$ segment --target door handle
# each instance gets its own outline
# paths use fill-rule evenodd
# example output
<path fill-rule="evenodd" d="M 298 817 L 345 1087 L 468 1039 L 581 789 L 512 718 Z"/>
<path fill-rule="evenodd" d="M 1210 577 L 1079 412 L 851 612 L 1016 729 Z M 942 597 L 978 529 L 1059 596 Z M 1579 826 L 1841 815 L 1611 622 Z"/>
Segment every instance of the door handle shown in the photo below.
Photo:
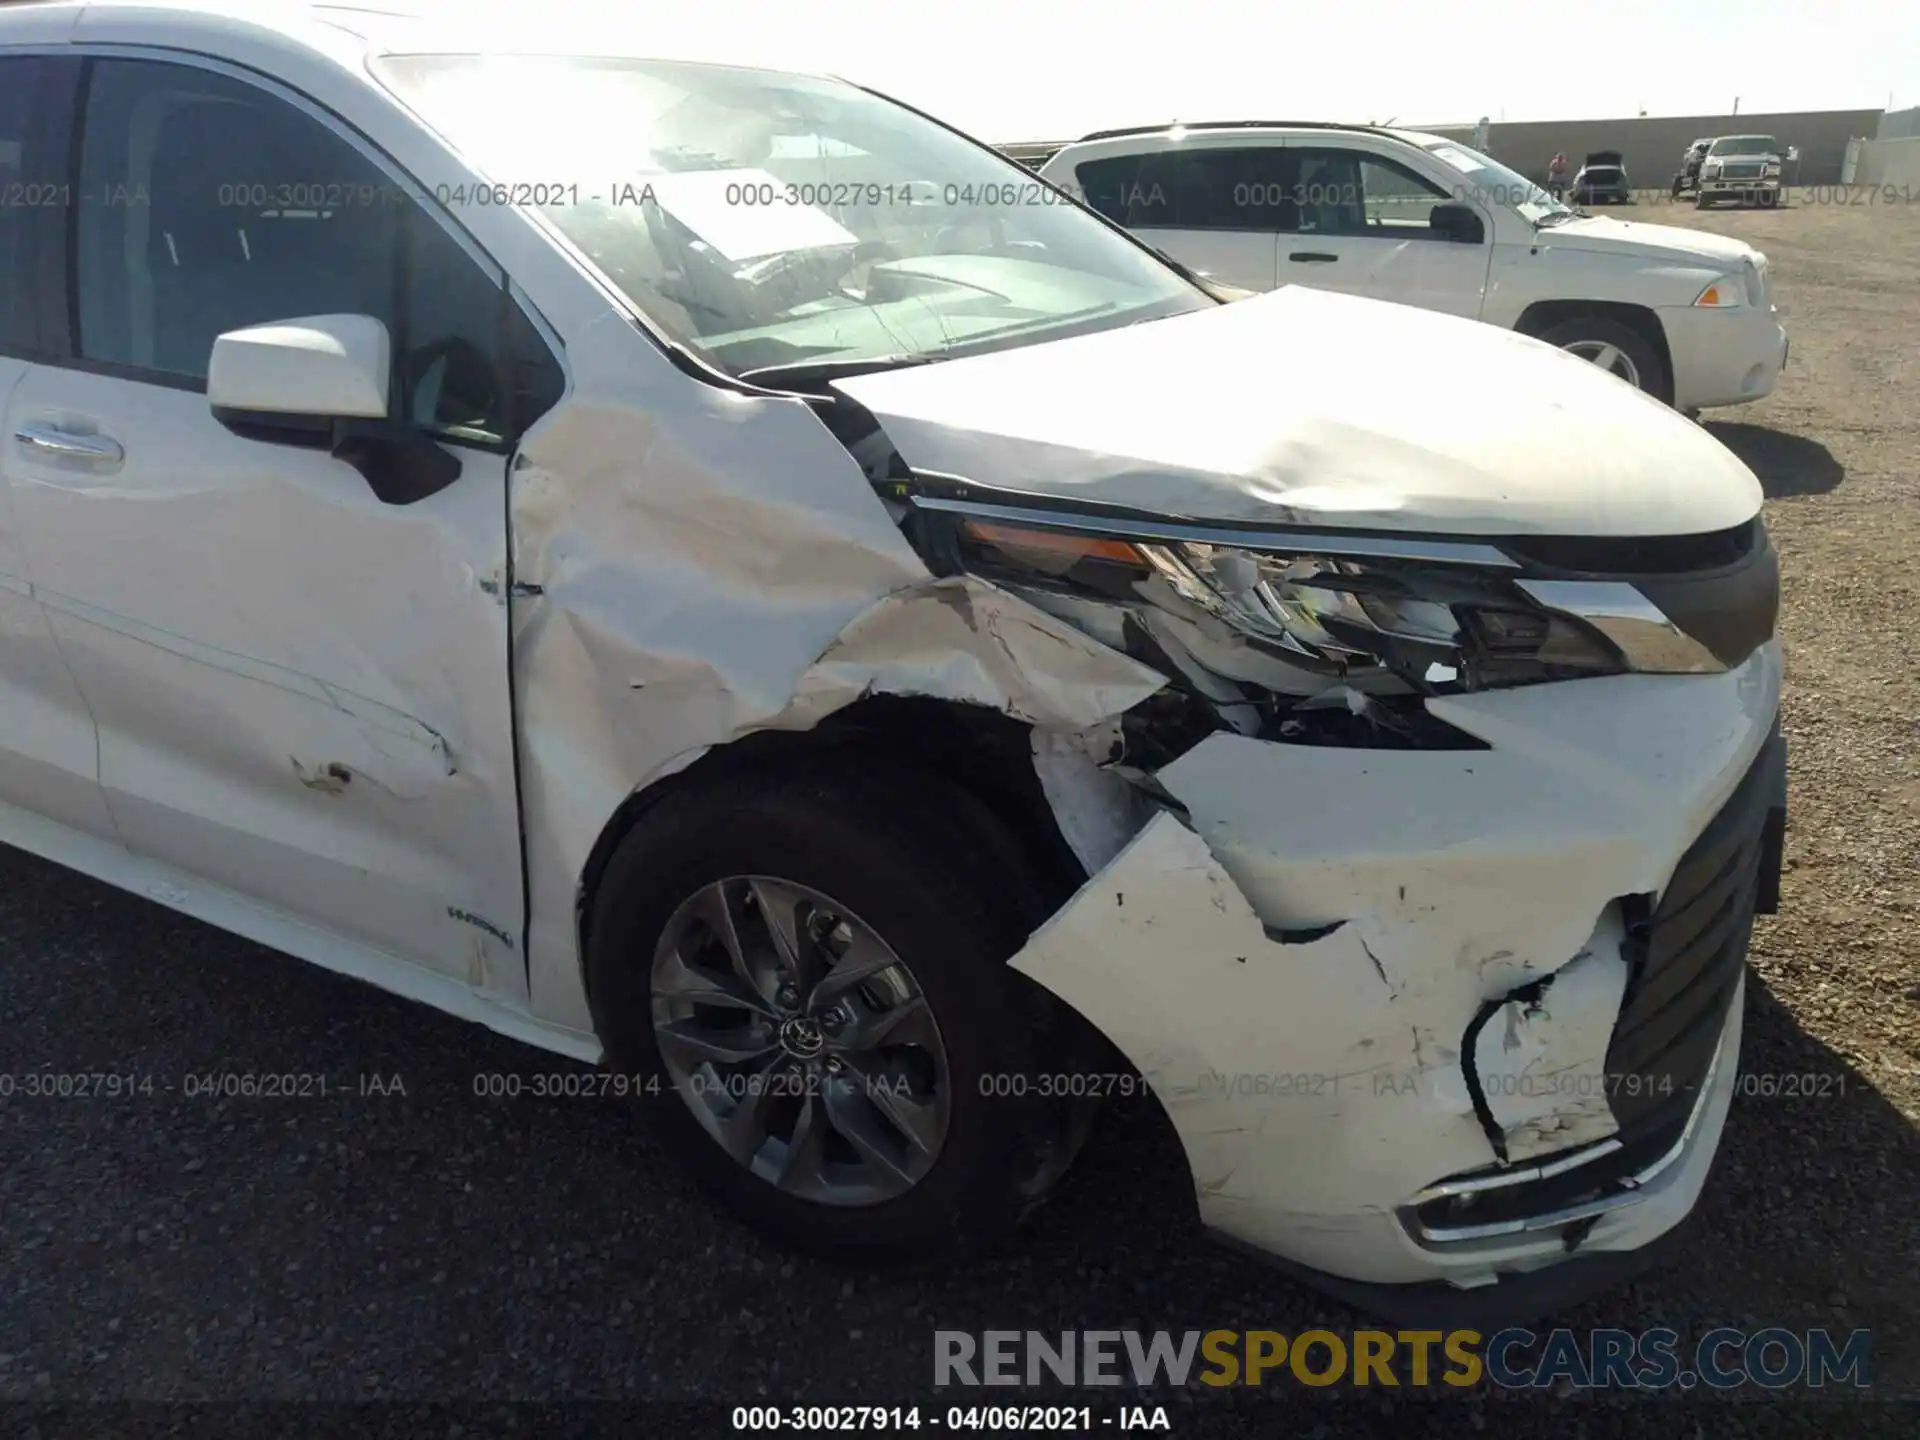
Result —
<path fill-rule="evenodd" d="M 1289 258 L 1292 262 L 1301 263 L 1336 263 L 1339 257 L 1335 254 L 1323 252 L 1291 252 Z"/>
<path fill-rule="evenodd" d="M 55 426 L 27 424 L 15 429 L 14 437 L 20 444 L 39 455 L 102 464 L 118 465 L 124 461 L 124 450 L 120 443 L 108 436 L 97 434 L 76 434 Z"/>

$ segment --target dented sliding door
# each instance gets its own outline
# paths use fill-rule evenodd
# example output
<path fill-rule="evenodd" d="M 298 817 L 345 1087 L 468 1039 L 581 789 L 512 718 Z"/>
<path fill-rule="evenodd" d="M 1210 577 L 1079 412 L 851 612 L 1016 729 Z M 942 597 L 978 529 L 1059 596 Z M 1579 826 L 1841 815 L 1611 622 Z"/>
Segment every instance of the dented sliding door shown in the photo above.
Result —
<path fill-rule="evenodd" d="M 349 130 L 294 94 L 216 64 L 98 57 L 91 60 L 71 217 L 75 331 L 66 352 L 30 366 L 12 394 L 8 430 L 39 438 L 8 447 L 7 472 L 39 602 L 98 727 L 100 789 L 126 846 L 179 872 L 152 892 L 178 905 L 211 884 L 358 946 L 377 948 L 513 1000 L 525 997 L 524 912 L 508 655 L 505 493 L 514 401 L 497 354 L 507 302 L 501 272 Z M 387 417 L 459 456 L 459 479 L 411 505 L 383 503 L 361 472 L 293 425 L 225 425 L 210 408 L 205 379 L 214 337 L 242 326 L 327 314 L 367 315 L 387 327 L 393 358 Z M 293 204 L 274 181 L 322 177 L 337 190 Z"/>
<path fill-rule="evenodd" d="M 201 393 L 36 366 L 15 390 L 13 416 L 86 426 L 122 452 L 111 462 L 13 454 L 14 495 L 31 543 L 35 591 L 98 726 L 101 787 L 120 833 L 131 849 L 328 930 L 494 989 L 522 987 L 521 900 L 504 600 L 504 457 L 464 449 L 462 478 L 444 492 L 405 508 L 380 503 L 355 469 L 324 451 L 247 441 L 215 423 Z"/>

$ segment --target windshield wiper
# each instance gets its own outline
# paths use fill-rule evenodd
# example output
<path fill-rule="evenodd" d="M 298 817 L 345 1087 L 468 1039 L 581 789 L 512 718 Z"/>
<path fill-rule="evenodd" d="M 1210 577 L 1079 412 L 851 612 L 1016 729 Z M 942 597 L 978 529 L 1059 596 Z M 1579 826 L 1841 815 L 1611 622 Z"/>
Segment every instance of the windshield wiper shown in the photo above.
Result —
<path fill-rule="evenodd" d="M 895 354 L 877 357 L 826 357 L 761 366 L 739 372 L 736 379 L 762 385 L 791 387 L 813 383 L 827 382 L 932 362 L 941 357 L 933 352 Z"/>

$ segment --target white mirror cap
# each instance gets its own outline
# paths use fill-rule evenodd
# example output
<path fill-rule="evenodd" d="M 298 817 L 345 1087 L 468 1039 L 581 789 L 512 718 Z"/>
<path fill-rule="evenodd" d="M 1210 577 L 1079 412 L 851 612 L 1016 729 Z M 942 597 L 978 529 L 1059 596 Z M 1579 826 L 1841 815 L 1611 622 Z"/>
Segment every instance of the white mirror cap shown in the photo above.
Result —
<path fill-rule="evenodd" d="M 214 342 L 209 364 L 207 392 L 210 406 L 241 411 L 361 418 L 387 417 L 391 343 L 385 325 L 374 317 L 355 314 L 335 314 L 288 319 L 222 333 Z"/>

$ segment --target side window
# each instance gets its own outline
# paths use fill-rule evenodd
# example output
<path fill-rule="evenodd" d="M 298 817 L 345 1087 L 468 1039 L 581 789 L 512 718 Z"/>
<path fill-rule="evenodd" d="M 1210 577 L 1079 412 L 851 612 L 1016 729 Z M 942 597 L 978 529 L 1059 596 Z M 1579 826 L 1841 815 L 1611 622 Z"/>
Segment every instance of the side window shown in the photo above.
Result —
<path fill-rule="evenodd" d="M 1141 157 L 1122 155 L 1083 162 L 1075 168 L 1074 175 L 1079 190 L 1088 205 L 1110 220 L 1121 225 L 1128 225 L 1131 186 L 1140 169 Z"/>
<path fill-rule="evenodd" d="M 66 324 L 64 246 L 65 220 L 72 196 L 67 171 L 74 85 L 80 68 L 75 60 L 22 56 L 0 59 L 0 353 L 28 356 L 64 356 Z"/>
<path fill-rule="evenodd" d="M 1360 159 L 1360 181 L 1369 233 L 1391 237 L 1418 238 L 1435 238 L 1430 219 L 1432 208 L 1450 198 L 1441 187 L 1393 161 L 1370 155 Z"/>
<path fill-rule="evenodd" d="M 1449 198 L 1443 189 L 1396 162 L 1358 150 L 1328 147 L 1299 149 L 1292 196 L 1299 204 L 1298 228 L 1302 233 L 1394 239 L 1441 238 L 1431 229 L 1431 209 Z"/>
<path fill-rule="evenodd" d="M 1256 230 L 1280 228 L 1276 216 L 1282 203 L 1281 167 L 1285 151 L 1267 146 L 1243 149 L 1209 147 L 1172 149 L 1086 162 L 1076 168 L 1076 177 L 1091 206 L 1118 223 L 1135 229 Z"/>
<path fill-rule="evenodd" d="M 387 324 L 393 347 L 392 413 L 457 440 L 500 442 L 513 436 L 516 380 L 501 360 L 508 300 L 499 278 L 489 274 L 382 169 L 325 124 L 278 97 L 217 73 L 162 62 L 102 59 L 93 65 L 81 145 L 76 231 L 79 333 L 75 345 L 81 358 L 177 383 L 203 385 L 213 340 L 225 330 L 329 312 L 368 314 Z"/>
<path fill-rule="evenodd" d="M 1298 148 L 1293 151 L 1296 167 L 1291 196 L 1298 208 L 1296 229 L 1301 233 L 1340 236 L 1367 234 L 1360 170 L 1361 153 L 1340 148 Z"/>

